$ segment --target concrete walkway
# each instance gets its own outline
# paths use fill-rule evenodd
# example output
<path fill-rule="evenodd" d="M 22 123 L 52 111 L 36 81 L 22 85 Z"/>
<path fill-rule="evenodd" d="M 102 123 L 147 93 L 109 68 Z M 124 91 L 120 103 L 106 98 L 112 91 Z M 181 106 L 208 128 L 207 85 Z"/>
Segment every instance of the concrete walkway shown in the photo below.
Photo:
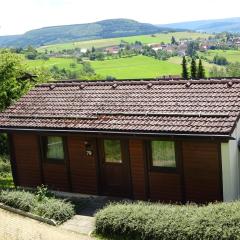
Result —
<path fill-rule="evenodd" d="M 56 227 L 45 224 L 29 218 L 25 217 L 0 209 L 0 240 L 67 240 L 88 240 L 93 239 L 86 235 L 79 234 L 66 230 L 61 227 Z"/>
<path fill-rule="evenodd" d="M 120 201 L 123 199 L 100 196 L 90 196 L 86 198 L 85 198 L 83 203 L 83 207 L 77 210 L 77 215 L 76 215 L 71 219 L 67 221 L 59 227 L 66 230 L 70 230 L 77 233 L 86 234 L 90 235 L 94 230 L 95 228 L 95 218 L 94 216 L 97 211 L 105 206 L 110 202 L 116 201 Z M 84 199 L 80 198 L 77 200 L 81 201 Z"/>

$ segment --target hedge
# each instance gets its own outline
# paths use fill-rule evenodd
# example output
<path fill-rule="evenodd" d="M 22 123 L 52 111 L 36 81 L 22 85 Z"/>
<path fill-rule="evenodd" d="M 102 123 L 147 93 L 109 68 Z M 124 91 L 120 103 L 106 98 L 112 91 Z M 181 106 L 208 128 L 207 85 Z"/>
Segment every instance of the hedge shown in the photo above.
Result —
<path fill-rule="evenodd" d="M 240 202 L 210 204 L 206 206 L 188 205 L 181 206 L 177 205 L 166 205 L 158 203 L 148 203 L 139 202 L 135 203 L 114 203 L 99 211 L 96 215 L 96 234 L 106 237 L 122 239 L 167 240 L 183 240 L 222 239 L 240 239 Z"/>
<path fill-rule="evenodd" d="M 1 202 L 11 207 L 18 209 L 38 215 L 45 218 L 54 220 L 59 224 L 71 218 L 75 213 L 74 209 L 74 205 L 64 200 L 55 198 L 54 196 L 49 197 L 47 196 L 39 196 L 39 190 L 36 192 L 30 192 L 22 190 L 2 190 L 0 193 L 0 202 Z"/>

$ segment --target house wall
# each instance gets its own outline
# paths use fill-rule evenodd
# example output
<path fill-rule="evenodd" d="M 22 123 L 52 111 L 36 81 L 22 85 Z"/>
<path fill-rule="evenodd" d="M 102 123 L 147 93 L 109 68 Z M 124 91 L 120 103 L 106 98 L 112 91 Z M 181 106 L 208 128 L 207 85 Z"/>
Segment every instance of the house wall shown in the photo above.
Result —
<path fill-rule="evenodd" d="M 185 197 L 186 201 L 203 203 L 218 200 L 218 201 L 222 200 L 222 187 L 221 180 L 222 179 L 221 172 L 221 163 L 219 151 L 220 144 L 218 142 L 208 141 L 191 141 L 185 142 L 185 140 L 182 144 L 182 150 L 183 174 L 185 193 Z"/>
<path fill-rule="evenodd" d="M 236 139 L 234 140 L 229 140 L 229 142 L 223 143 L 221 145 L 222 165 L 223 187 L 223 197 L 224 201 L 230 201 L 238 199 L 240 190 L 239 175 L 240 174 L 239 165 L 240 156 L 238 146 L 238 141 L 240 137 L 240 122 L 238 122 L 238 123 L 232 135 L 232 137 Z"/>
<path fill-rule="evenodd" d="M 147 182 L 145 170 L 146 166 L 145 162 L 144 141 L 140 140 L 133 139 L 129 141 L 129 146 L 130 164 L 131 168 L 132 184 L 132 194 L 134 199 L 146 200 L 147 198 L 147 185 L 146 187 Z"/>
<path fill-rule="evenodd" d="M 177 147 L 177 155 L 178 167 L 176 171 L 168 172 L 159 171 L 150 168 L 146 145 L 146 139 L 128 138 L 128 149 L 129 159 L 131 196 L 135 199 L 148 200 L 159 200 L 165 202 L 179 202 L 192 201 L 201 202 L 218 200 L 222 200 L 221 170 L 220 151 L 220 144 L 214 141 L 184 140 L 178 140 Z M 59 164 L 41 161 L 40 140 L 39 134 L 19 134 L 12 134 L 16 162 L 17 176 L 17 185 L 33 187 L 42 184 L 46 184 L 53 189 L 80 193 L 93 194 L 100 194 L 99 179 L 99 157 L 98 142 L 96 137 L 86 137 L 75 135 L 71 135 L 65 136 L 67 153 L 67 158 L 64 164 Z M 227 156 L 231 157 L 230 152 L 231 144 L 226 145 L 222 144 L 223 167 L 224 191 L 229 191 L 227 188 L 233 184 L 227 182 L 228 177 L 227 173 L 233 172 L 235 165 L 229 163 Z M 87 154 L 86 146 L 91 146 L 92 154 Z M 239 184 L 235 176 L 234 184 Z"/>
<path fill-rule="evenodd" d="M 17 185 L 29 187 L 35 187 L 41 185 L 42 181 L 41 173 L 40 160 L 39 150 L 38 139 L 37 135 L 29 134 L 13 134 L 12 137 L 11 135 L 12 139 L 13 146 L 11 146 L 16 166 L 15 166 L 16 176 L 15 183 L 16 181 Z"/>

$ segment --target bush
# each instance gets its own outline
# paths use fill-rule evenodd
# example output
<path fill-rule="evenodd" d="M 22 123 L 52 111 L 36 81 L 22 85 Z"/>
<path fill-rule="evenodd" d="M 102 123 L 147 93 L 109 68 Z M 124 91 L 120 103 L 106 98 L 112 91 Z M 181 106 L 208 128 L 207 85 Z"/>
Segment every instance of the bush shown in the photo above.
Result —
<path fill-rule="evenodd" d="M 126 203 L 111 204 L 104 209 L 99 211 L 96 215 L 96 233 L 108 237 L 114 237 L 121 236 L 121 239 L 148 239 L 155 240 L 159 239 L 164 240 L 169 240 L 173 239 L 184 240 L 192 239 L 196 240 L 209 239 L 240 239 L 240 202 L 210 204 L 206 206 L 188 205 L 183 206 L 171 205 L 155 204 L 138 202 L 130 204 Z"/>
<path fill-rule="evenodd" d="M 0 154 L 0 176 L 5 176 L 11 174 L 11 167 L 9 157 L 4 155 L 2 157 Z"/>
<path fill-rule="evenodd" d="M 22 210 L 28 212 L 30 211 L 33 205 L 36 205 L 36 200 L 35 196 L 31 193 L 23 191 L 17 191 L 5 190 L 0 193 L 0 202 L 4 203 L 9 206 Z"/>
<path fill-rule="evenodd" d="M 0 155 L 4 155 L 9 154 L 8 141 L 7 136 L 6 134 L 2 134 L 1 132 L 0 137 Z"/>
<path fill-rule="evenodd" d="M 22 190 L 4 190 L 0 191 L 0 202 L 12 207 L 41 216 L 42 217 L 55 220 L 57 223 L 61 223 L 72 217 L 75 213 L 73 204 L 64 200 L 53 197 L 48 197 L 48 192 L 45 187 L 40 187 L 42 188 L 38 188 L 37 192 L 29 192 Z"/>
<path fill-rule="evenodd" d="M 74 209 L 72 204 L 63 200 L 52 198 L 46 198 L 46 199 L 40 202 L 34 207 L 33 212 L 38 215 L 43 216 L 43 217 L 48 219 L 52 219 L 59 223 L 61 223 L 71 218 L 74 214 Z"/>

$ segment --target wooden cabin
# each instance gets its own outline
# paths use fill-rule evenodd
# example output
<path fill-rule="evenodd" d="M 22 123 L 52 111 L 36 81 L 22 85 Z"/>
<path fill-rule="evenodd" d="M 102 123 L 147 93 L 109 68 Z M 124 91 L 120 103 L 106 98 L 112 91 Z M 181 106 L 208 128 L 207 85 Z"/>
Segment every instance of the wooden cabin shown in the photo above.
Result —
<path fill-rule="evenodd" d="M 36 87 L 0 115 L 0 131 L 8 133 L 11 151 L 11 159 L 14 181 L 17 186 L 34 187 L 43 184 L 48 185 L 52 189 L 69 192 L 98 195 L 116 196 L 136 199 L 169 202 L 193 202 L 202 203 L 214 201 L 231 201 L 239 198 L 239 148 L 238 144 L 240 132 L 239 118 L 240 108 L 240 80 L 229 79 L 227 80 L 176 80 L 88 81 L 66 81 L 43 84 Z"/>

